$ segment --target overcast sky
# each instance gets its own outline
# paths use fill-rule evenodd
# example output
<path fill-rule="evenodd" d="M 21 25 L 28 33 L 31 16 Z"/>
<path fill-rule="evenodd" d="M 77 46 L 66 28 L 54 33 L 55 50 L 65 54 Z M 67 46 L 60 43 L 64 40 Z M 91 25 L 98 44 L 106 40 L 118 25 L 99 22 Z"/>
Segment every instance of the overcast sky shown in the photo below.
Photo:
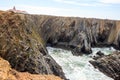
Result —
<path fill-rule="evenodd" d="M 96 18 L 111 19 L 115 19 L 120 20 L 120 0 L 0 0 L 0 10 L 7 10 L 13 8 L 13 6 L 17 7 L 15 8 L 19 10 L 24 10 L 28 12 L 28 13 L 35 14 L 45 14 L 49 15 L 66 16 L 70 16 L 81 17 Z"/>

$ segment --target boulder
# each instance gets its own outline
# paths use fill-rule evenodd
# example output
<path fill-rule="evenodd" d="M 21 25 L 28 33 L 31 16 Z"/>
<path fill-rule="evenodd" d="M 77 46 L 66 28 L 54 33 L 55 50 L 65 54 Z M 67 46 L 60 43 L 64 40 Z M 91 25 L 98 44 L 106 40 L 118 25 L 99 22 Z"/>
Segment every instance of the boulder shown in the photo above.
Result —
<path fill-rule="evenodd" d="M 120 80 L 120 52 L 116 51 L 112 53 L 113 54 L 103 56 L 98 58 L 97 59 L 93 61 L 93 60 L 89 62 L 94 66 L 94 67 L 98 69 L 106 75 L 114 79 L 115 80 Z"/>
<path fill-rule="evenodd" d="M 98 51 L 94 57 L 93 55 L 93 59 L 97 60 L 99 58 L 105 56 L 103 55 L 105 54 L 100 51 Z"/>

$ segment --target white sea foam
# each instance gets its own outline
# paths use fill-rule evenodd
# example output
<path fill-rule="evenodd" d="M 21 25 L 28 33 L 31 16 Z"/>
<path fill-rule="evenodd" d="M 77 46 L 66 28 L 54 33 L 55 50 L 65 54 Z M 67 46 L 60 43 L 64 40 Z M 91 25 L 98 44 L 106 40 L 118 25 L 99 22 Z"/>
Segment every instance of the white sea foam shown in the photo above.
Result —
<path fill-rule="evenodd" d="M 67 78 L 71 80 L 114 80 L 112 79 L 109 77 L 108 77 L 102 73 L 98 70 L 93 67 L 88 61 L 92 59 L 90 56 L 96 55 L 94 54 L 98 51 L 101 51 L 105 53 L 105 54 L 109 54 L 116 49 L 110 48 L 92 48 L 93 52 L 94 53 L 89 56 L 84 55 L 82 56 L 73 56 L 71 52 L 71 51 L 64 50 L 62 49 L 47 47 L 49 53 L 56 61 L 61 67 L 62 65 L 62 68 Z"/>

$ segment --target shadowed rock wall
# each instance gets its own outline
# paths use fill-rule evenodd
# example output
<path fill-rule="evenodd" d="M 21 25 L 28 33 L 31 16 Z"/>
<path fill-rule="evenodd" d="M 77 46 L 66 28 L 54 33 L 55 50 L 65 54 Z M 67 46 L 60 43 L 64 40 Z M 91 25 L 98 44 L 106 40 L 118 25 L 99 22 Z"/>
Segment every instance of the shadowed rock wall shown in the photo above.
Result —
<path fill-rule="evenodd" d="M 73 53 L 73 55 L 81 55 L 81 53 L 85 53 L 88 54 L 92 52 L 91 49 L 91 47 L 105 47 L 112 46 L 117 49 L 120 49 L 120 21 L 109 20 L 95 19 L 84 18 L 72 17 L 57 17 L 53 16 L 37 15 L 26 15 L 27 20 L 33 20 L 32 22 L 36 24 L 37 26 L 35 27 L 44 40 L 46 44 L 46 45 L 56 47 L 60 47 L 66 49 L 70 49 Z"/>

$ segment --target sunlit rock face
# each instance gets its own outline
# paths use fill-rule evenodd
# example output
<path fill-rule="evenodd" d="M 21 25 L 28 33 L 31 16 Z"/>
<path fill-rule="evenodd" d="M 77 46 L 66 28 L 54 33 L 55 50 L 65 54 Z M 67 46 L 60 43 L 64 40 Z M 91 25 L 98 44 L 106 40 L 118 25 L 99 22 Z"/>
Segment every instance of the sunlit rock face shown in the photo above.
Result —
<path fill-rule="evenodd" d="M 30 19 L 32 22 L 31 17 L 28 21 L 28 19 L 26 19 L 26 15 L 22 14 L 16 14 L 12 12 L 2 12 L 1 10 L 0 15 L 0 57 L 1 55 L 4 59 L 8 60 L 13 68 L 19 71 L 27 71 L 31 73 L 33 73 L 40 74 L 38 73 L 45 74 L 53 74 L 57 76 L 59 76 L 64 79 L 65 79 L 64 73 L 63 73 L 62 69 L 56 62 L 48 53 L 45 47 L 45 42 L 42 38 L 40 34 L 36 31 L 38 28 L 34 27 L 39 24 L 31 23 L 28 22 Z M 35 21 L 35 20 L 36 19 L 32 20 Z"/>
<path fill-rule="evenodd" d="M 31 74 L 27 72 L 19 72 L 11 68 L 11 67 L 8 61 L 7 61 L 0 57 L 0 80 L 63 80 L 58 77 L 53 75 L 45 75 Z"/>

